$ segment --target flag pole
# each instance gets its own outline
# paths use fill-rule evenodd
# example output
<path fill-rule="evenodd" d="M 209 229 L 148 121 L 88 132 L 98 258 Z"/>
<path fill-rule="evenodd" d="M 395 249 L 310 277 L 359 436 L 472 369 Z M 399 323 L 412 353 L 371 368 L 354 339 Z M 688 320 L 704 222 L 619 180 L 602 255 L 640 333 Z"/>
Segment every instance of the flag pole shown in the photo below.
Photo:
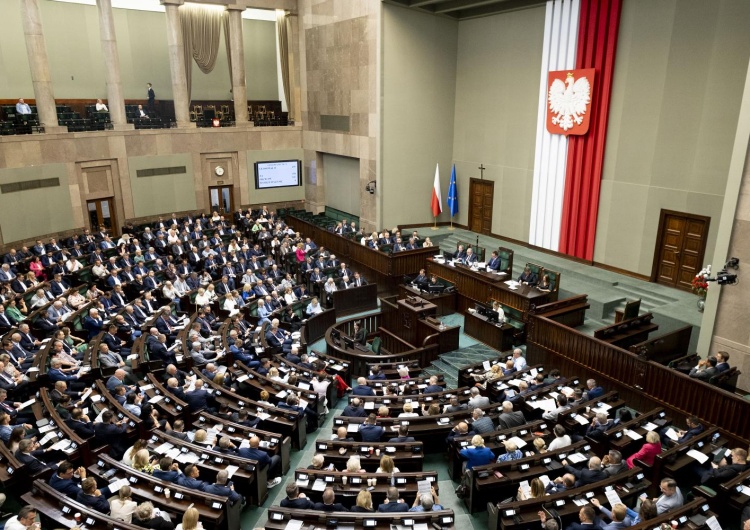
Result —
<path fill-rule="evenodd" d="M 437 218 L 438 217 L 434 216 L 434 226 L 430 229 L 434 231 L 438 230 L 436 223 L 437 222 Z"/>
<path fill-rule="evenodd" d="M 449 231 L 453 231 L 456 229 L 453 226 L 453 217 L 451 217 L 450 226 L 448 229 Z"/>

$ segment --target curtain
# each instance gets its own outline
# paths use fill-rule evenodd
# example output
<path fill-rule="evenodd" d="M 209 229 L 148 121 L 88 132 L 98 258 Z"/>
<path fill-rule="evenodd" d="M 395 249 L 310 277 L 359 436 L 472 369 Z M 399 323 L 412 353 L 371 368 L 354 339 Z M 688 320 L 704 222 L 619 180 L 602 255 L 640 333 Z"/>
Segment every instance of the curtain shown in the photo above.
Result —
<path fill-rule="evenodd" d="M 284 96 L 290 119 L 294 116 L 292 106 L 292 102 L 290 82 L 290 71 L 288 41 L 288 28 L 289 18 L 284 10 L 276 10 L 277 18 L 277 34 L 279 49 L 283 89 L 284 91 Z"/>
<path fill-rule="evenodd" d="M 179 9 L 184 49 L 184 58 L 186 73 L 188 99 L 191 100 L 192 77 L 192 60 L 194 59 L 202 72 L 207 74 L 213 70 L 218 53 L 222 19 L 224 11 L 198 4 L 184 4 Z"/>
<path fill-rule="evenodd" d="M 223 18 L 223 24 L 225 44 L 226 51 L 229 70 L 230 85 L 233 89 L 234 86 L 232 74 L 232 56 L 231 52 L 230 29 L 230 25 L 229 14 L 230 13 L 226 12 Z M 232 96 L 232 100 L 234 100 L 234 93 Z"/>

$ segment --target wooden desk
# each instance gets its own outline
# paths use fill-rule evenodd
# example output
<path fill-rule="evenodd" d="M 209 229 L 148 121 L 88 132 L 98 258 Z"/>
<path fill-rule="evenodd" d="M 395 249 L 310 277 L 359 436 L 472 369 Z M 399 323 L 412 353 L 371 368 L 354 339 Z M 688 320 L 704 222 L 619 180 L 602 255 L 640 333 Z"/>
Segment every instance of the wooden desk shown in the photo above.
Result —
<path fill-rule="evenodd" d="M 423 470 L 424 450 L 422 441 L 398 443 L 378 442 L 363 442 L 319 439 L 315 442 L 317 453 L 324 455 L 326 464 L 333 463 L 337 469 L 345 469 L 347 460 L 354 455 L 359 455 L 362 468 L 369 472 L 375 472 L 380 464 L 380 457 L 376 456 L 375 451 L 379 448 L 381 455 L 387 454 L 393 458 L 395 467 L 404 472 L 419 472 Z M 395 448 L 395 452 L 386 452 L 386 447 Z M 347 450 L 341 455 L 342 448 Z M 374 448 L 371 454 L 369 448 Z"/>
<path fill-rule="evenodd" d="M 389 329 L 402 339 L 412 345 L 419 346 L 420 342 L 418 339 L 417 329 L 419 320 L 436 314 L 437 306 L 417 297 L 411 300 L 405 299 L 397 300 L 398 315 L 397 320 L 399 324 L 397 328 Z"/>
<path fill-rule="evenodd" d="M 434 274 L 454 284 L 458 291 L 457 311 L 464 312 L 470 307 L 474 308 L 474 303 L 486 303 L 488 299 L 494 299 L 507 306 L 522 311 L 525 321 L 530 310 L 536 306 L 546 303 L 550 300 L 550 293 L 542 292 L 533 287 L 527 286 L 521 286 L 516 290 L 512 290 L 504 282 L 509 278 L 473 271 L 467 267 L 459 265 L 453 266 L 427 258 L 427 273 Z"/>
<path fill-rule="evenodd" d="M 440 528 L 440 530 L 455 530 L 454 521 L 454 512 L 450 510 L 423 512 L 379 513 L 335 512 L 323 512 L 312 510 L 304 510 L 285 508 L 274 506 L 268 509 L 268 519 L 264 526 L 265 530 L 284 530 L 291 519 L 304 521 L 302 527 L 307 529 L 320 528 L 325 528 L 328 521 L 335 519 L 339 527 L 357 530 L 387 530 L 392 529 L 394 524 L 403 524 L 409 521 L 409 527 L 424 524 L 429 528 Z"/>
<path fill-rule="evenodd" d="M 399 284 L 398 298 L 403 298 L 415 296 L 419 296 L 430 303 L 436 305 L 436 316 L 445 316 L 455 313 L 456 309 L 456 304 L 457 294 L 455 291 L 447 293 L 430 293 L 423 291 L 409 284 Z"/>
<path fill-rule="evenodd" d="M 347 316 L 353 314 L 377 309 L 378 305 L 377 301 L 378 287 L 376 283 L 368 283 L 367 285 L 346 289 L 342 289 L 338 290 L 333 293 L 333 306 L 338 317 Z"/>
<path fill-rule="evenodd" d="M 513 337 L 516 331 L 515 327 L 507 323 L 499 324 L 488 322 L 487 318 L 472 311 L 468 311 L 464 313 L 464 332 L 468 335 L 473 337 L 494 349 L 500 352 L 512 349 L 513 345 Z"/>

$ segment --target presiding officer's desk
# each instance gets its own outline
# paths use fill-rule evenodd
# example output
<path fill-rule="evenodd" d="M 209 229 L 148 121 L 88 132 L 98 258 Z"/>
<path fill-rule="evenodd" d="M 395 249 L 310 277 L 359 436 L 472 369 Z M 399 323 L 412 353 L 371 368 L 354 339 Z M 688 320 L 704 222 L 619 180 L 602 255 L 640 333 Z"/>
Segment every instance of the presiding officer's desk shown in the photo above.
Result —
<path fill-rule="evenodd" d="M 356 455 L 360 456 L 361 468 L 369 472 L 375 472 L 380 464 L 380 459 L 382 455 L 387 454 L 394 460 L 394 466 L 405 472 L 422 472 L 424 457 L 423 445 L 422 441 L 393 443 L 383 442 L 358 442 L 347 440 L 334 439 L 332 440 L 318 439 L 316 443 L 316 453 L 324 455 L 326 465 L 333 463 L 336 469 L 346 469 L 346 463 L 351 456 Z M 380 449 L 381 456 L 376 455 Z"/>
<path fill-rule="evenodd" d="M 390 486 L 391 476 L 386 473 L 353 473 L 345 471 L 337 471 L 302 469 L 298 468 L 295 472 L 295 479 L 300 491 L 314 502 L 322 502 L 322 486 L 333 488 L 337 497 L 337 501 L 348 507 L 356 505 L 356 497 L 362 488 L 367 488 L 371 494 L 374 507 L 387 501 L 387 491 Z M 402 471 L 393 475 L 393 480 L 401 498 L 411 507 L 418 493 L 418 481 L 429 480 L 438 494 L 438 471 L 431 471 L 408 473 Z M 376 485 L 370 489 L 367 485 L 368 480 L 376 480 Z M 341 480 L 346 476 L 346 484 Z"/>
<path fill-rule="evenodd" d="M 302 528 L 310 529 L 330 527 L 330 521 L 336 521 L 338 527 L 356 530 L 391 530 L 396 525 L 401 525 L 412 528 L 420 524 L 424 524 L 436 530 L 455 530 L 454 521 L 454 512 L 450 510 L 445 510 L 425 512 L 390 512 L 386 513 L 328 512 L 283 508 L 279 506 L 273 506 L 268 509 L 268 519 L 265 524 L 265 530 L 285 530 L 290 520 L 302 521 Z"/>
<path fill-rule="evenodd" d="M 506 276 L 493 274 L 480 271 L 475 271 L 468 267 L 458 264 L 454 266 L 428 257 L 427 262 L 427 273 L 433 274 L 454 284 L 459 292 L 457 310 L 463 313 L 470 307 L 474 307 L 474 303 L 484 303 L 489 299 L 497 300 L 502 304 L 520 311 L 523 315 L 523 320 L 527 321 L 527 314 L 534 307 L 551 301 L 552 293 L 540 291 L 534 287 L 523 285 L 514 290 L 504 283 L 510 279 Z"/>

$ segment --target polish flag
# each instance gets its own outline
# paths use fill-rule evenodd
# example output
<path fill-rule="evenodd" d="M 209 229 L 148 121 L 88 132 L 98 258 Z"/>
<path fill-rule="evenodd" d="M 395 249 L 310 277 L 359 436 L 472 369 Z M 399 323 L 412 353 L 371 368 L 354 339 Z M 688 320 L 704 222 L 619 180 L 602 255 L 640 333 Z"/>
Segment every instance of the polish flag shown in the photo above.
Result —
<path fill-rule="evenodd" d="M 442 211 L 442 200 L 440 188 L 439 171 L 439 164 L 436 164 L 436 169 L 433 188 L 431 202 L 431 206 L 432 212 L 434 217 L 437 217 Z"/>

